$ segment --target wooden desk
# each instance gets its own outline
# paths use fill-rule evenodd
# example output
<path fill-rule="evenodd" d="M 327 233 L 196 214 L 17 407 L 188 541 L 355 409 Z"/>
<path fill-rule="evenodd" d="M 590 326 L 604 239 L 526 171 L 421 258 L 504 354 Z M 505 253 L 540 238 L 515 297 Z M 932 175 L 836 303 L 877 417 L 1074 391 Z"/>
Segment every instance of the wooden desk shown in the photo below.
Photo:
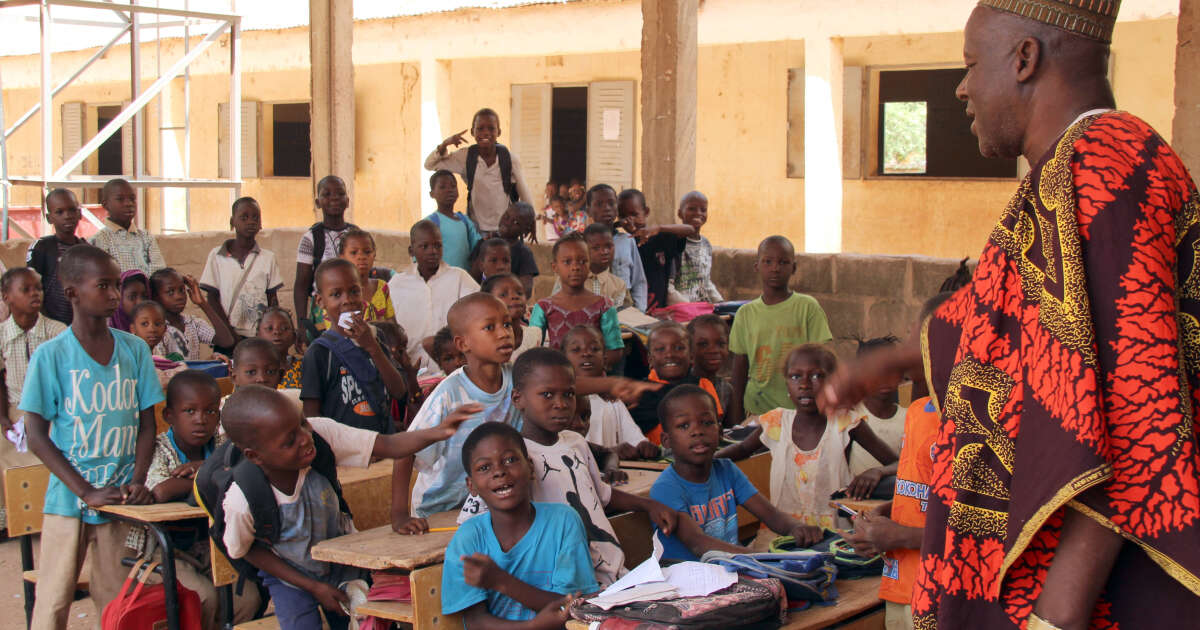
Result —
<path fill-rule="evenodd" d="M 625 469 L 655 470 L 660 471 L 664 470 L 671 465 L 669 462 L 644 460 L 620 460 L 619 467 Z"/>
<path fill-rule="evenodd" d="M 832 606 L 813 606 L 805 610 L 789 615 L 788 621 L 780 630 L 814 630 L 826 628 L 853 620 L 855 630 L 884 629 L 883 603 L 878 596 L 881 577 L 868 577 L 854 580 L 837 580 L 836 585 L 839 596 L 837 602 Z"/>
<path fill-rule="evenodd" d="M 156 539 L 161 550 L 162 562 L 160 568 L 164 586 L 168 630 L 180 630 L 179 605 L 177 598 L 174 548 L 169 534 L 165 528 L 166 523 L 195 519 L 203 519 L 208 517 L 203 509 L 191 506 L 183 502 L 171 502 L 158 504 L 140 505 L 111 505 L 98 508 L 99 511 L 116 519 L 147 527 Z"/>
<path fill-rule="evenodd" d="M 648 470 L 627 469 L 623 471 L 629 476 L 629 480 L 625 484 L 611 486 L 615 489 L 640 497 L 649 497 L 649 492 L 655 481 L 661 473 L 658 471 Z"/>
<path fill-rule="evenodd" d="M 322 541 L 310 549 L 313 559 L 349 565 L 370 570 L 402 570 L 407 571 L 442 562 L 445 550 L 453 536 L 454 531 L 430 533 L 412 536 L 396 534 L 388 524 L 376 528 Z M 458 511 L 449 511 L 432 515 L 428 520 L 430 527 L 455 527 Z"/>
<path fill-rule="evenodd" d="M 161 523 L 200 518 L 207 518 L 207 514 L 202 508 L 189 505 L 183 501 L 143 505 L 111 505 L 100 507 L 98 511 L 111 515 L 126 521 L 149 525 L 153 523 Z"/>
<path fill-rule="evenodd" d="M 816 630 L 838 626 L 848 622 L 854 625 L 845 625 L 856 630 L 880 630 L 884 629 L 883 602 L 877 597 L 881 577 L 873 577 L 854 580 L 838 580 L 836 584 L 839 595 L 837 602 L 831 606 L 814 605 L 805 610 L 790 614 L 786 623 L 782 626 L 780 630 Z M 571 620 L 566 623 L 567 630 L 587 630 L 588 624 L 581 621 Z"/>

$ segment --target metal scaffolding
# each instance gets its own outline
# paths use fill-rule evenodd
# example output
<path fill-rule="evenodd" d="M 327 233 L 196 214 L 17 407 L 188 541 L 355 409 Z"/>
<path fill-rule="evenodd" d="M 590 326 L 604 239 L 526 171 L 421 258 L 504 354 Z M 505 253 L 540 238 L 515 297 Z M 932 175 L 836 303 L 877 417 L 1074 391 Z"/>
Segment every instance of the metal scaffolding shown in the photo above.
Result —
<path fill-rule="evenodd" d="M 228 12 L 191 11 L 185 1 L 183 9 L 141 5 L 134 0 L 127 4 L 104 0 L 0 0 L 0 9 L 23 6 L 38 6 L 40 35 L 40 99 L 10 127 L 5 128 L 3 104 L 0 98 L 0 199 L 3 205 L 1 240 L 7 240 L 9 229 L 9 193 L 12 185 L 41 187 L 43 195 L 55 187 L 100 188 L 110 176 L 71 175 L 74 171 L 106 141 L 132 120 L 130 131 L 133 146 L 132 171 L 125 177 L 141 195 L 147 188 L 230 188 L 236 198 L 241 192 L 241 142 L 241 109 L 235 105 L 241 102 L 240 41 L 241 17 L 232 10 Z M 55 169 L 53 155 L 53 98 L 127 35 L 129 44 L 131 101 L 93 137 L 71 156 L 64 155 L 62 165 Z M 190 120 L 188 78 L 188 66 L 229 32 L 229 99 L 228 138 L 229 178 L 190 178 Z M 185 78 L 183 125 L 165 127 L 160 116 L 160 142 L 162 130 L 182 130 L 184 134 L 184 177 L 171 177 L 149 175 L 145 162 L 143 111 L 180 74 Z M 58 85 L 52 85 L 51 58 L 53 52 L 52 27 L 55 22 L 115 29 L 115 35 Z M 140 30 L 153 27 L 161 42 L 161 28 L 183 27 L 184 54 L 163 72 L 159 53 L 159 76 L 147 89 L 141 90 L 141 69 Z M 39 176 L 11 176 L 8 168 L 9 156 L 7 140 L 18 129 L 40 111 L 41 115 L 41 171 Z M 55 19 L 51 9 L 56 6 L 84 8 L 118 16 L 116 21 Z M 206 34 L 194 48 L 190 41 L 192 26 Z M 85 208 L 85 219 L 99 226 L 101 222 Z M 154 16 L 154 22 L 143 23 L 142 15 Z M 162 147 L 158 172 L 162 172 Z"/>

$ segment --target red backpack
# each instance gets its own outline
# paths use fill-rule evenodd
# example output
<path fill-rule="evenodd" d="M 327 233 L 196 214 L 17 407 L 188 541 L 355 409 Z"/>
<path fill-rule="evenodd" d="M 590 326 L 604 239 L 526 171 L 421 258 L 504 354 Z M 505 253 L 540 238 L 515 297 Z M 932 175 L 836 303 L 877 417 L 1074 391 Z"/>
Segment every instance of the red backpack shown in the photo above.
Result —
<path fill-rule="evenodd" d="M 141 630 L 166 627 L 167 613 L 165 605 L 165 587 L 161 584 L 145 589 L 147 580 L 160 563 L 156 561 L 148 563 L 144 560 L 138 560 L 121 588 L 118 596 L 104 608 L 101 619 L 101 630 Z M 198 594 L 176 582 L 176 588 L 181 630 L 201 630 L 201 604 Z M 145 568 L 144 572 L 139 576 L 139 570 Z"/>

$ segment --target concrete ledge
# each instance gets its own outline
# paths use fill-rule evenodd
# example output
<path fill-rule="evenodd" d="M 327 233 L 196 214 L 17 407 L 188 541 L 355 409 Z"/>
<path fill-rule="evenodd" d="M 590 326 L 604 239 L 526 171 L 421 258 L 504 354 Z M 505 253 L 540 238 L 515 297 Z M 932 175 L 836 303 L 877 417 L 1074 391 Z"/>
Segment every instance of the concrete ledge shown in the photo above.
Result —
<path fill-rule="evenodd" d="M 920 307 L 957 268 L 958 261 L 915 256 L 888 256 L 799 254 L 792 285 L 795 290 L 813 295 L 825 309 L 835 338 L 844 339 L 891 334 L 903 338 L 911 334 Z M 758 276 L 754 270 L 755 251 L 747 249 L 714 248 L 713 280 L 727 299 L 752 299 L 761 293 Z M 169 265 L 185 273 L 199 277 L 210 251 L 231 236 L 229 232 L 197 232 L 186 234 L 159 236 L 159 244 Z M 296 248 L 304 228 L 265 229 L 257 238 L 261 246 L 275 253 L 285 284 L 279 295 L 280 303 L 291 309 Z M 406 269 L 412 264 L 408 252 L 409 238 L 406 232 L 378 230 L 372 232 L 378 249 L 376 265 L 401 270 Z M 550 245 L 531 246 L 542 274 L 535 283 L 535 298 L 546 297 L 552 286 Z M 0 260 L 8 267 L 24 264 L 28 240 L 15 240 L 0 244 Z M 838 348 L 850 347 L 839 342 Z"/>

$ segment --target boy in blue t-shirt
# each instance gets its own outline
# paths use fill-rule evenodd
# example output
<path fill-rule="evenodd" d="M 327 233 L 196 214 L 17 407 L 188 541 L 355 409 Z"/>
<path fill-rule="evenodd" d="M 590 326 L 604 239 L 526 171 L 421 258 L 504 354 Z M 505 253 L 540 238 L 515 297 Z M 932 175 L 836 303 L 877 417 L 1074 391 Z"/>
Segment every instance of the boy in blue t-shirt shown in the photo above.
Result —
<path fill-rule="evenodd" d="M 31 628 L 65 628 L 84 554 L 91 556 L 90 593 L 98 611 L 116 596 L 126 572 L 120 563 L 129 526 L 107 519 L 95 509 L 110 504 L 147 504 L 154 500 L 145 483 L 156 439 L 153 406 L 164 399 L 148 346 L 139 337 L 109 328 L 107 322 L 119 304 L 119 268 L 111 256 L 95 246 L 80 244 L 65 251 L 57 270 L 73 312 L 72 324 L 65 332 L 39 346 L 32 356 L 19 408 L 25 413 L 30 448 L 52 472 L 45 498 L 42 540 L 48 543 L 39 559 L 39 572 Z"/>
<path fill-rule="evenodd" d="M 466 357 L 466 365 L 450 374 L 430 393 L 408 430 L 412 431 L 434 426 L 461 405 L 473 402 L 483 405 L 483 409 L 462 425 L 459 432 L 444 442 L 436 443 L 417 453 L 415 457 L 397 460 L 394 468 L 392 506 L 393 529 L 399 533 L 416 534 L 428 529 L 426 517 L 435 513 L 460 509 L 468 495 L 461 457 L 462 447 L 470 431 L 484 422 L 493 421 L 520 427 L 520 416 L 512 402 L 512 368 L 508 363 L 515 346 L 513 324 L 507 306 L 492 294 L 479 292 L 460 298 L 447 312 L 447 320 L 456 347 Z M 617 377 L 579 377 L 575 385 L 578 394 L 607 393 L 628 402 L 636 401 L 645 391 L 661 386 Z M 419 473 L 410 496 L 408 492 L 414 464 Z"/>
<path fill-rule="evenodd" d="M 780 511 L 765 499 L 731 460 L 713 458 L 720 441 L 720 426 L 714 400 L 709 393 L 695 385 L 683 384 L 672 389 L 659 404 L 658 412 L 663 430 L 663 446 L 672 450 L 675 462 L 662 473 L 652 486 L 649 497 L 691 518 L 679 518 L 675 534 L 669 536 L 655 530 L 664 548 L 663 559 L 694 560 L 710 549 L 744 554 L 750 550 L 739 546 L 737 508 L 742 505 L 776 533 L 805 538 L 802 524 Z"/>
<path fill-rule="evenodd" d="M 462 213 L 453 211 L 458 197 L 457 181 L 453 172 L 445 169 L 439 169 L 429 178 L 430 190 L 429 196 L 437 202 L 437 211 L 425 217 L 441 229 L 443 246 L 442 259 L 446 264 L 457 267 L 469 272 L 470 268 L 469 255 L 481 238 L 473 220 Z"/>
<path fill-rule="evenodd" d="M 505 627 L 533 629 L 562 628 L 567 619 L 566 608 L 578 594 L 598 591 L 582 521 L 571 506 L 555 503 L 533 503 L 531 499 L 533 472 L 523 437 L 510 425 L 488 422 L 477 427 L 464 442 L 461 457 L 467 473 L 467 486 L 488 505 L 488 511 L 461 524 L 446 550 L 442 589 L 442 609 L 444 614 L 463 612 L 466 627 L 482 627 L 497 619 L 526 622 Z"/>

